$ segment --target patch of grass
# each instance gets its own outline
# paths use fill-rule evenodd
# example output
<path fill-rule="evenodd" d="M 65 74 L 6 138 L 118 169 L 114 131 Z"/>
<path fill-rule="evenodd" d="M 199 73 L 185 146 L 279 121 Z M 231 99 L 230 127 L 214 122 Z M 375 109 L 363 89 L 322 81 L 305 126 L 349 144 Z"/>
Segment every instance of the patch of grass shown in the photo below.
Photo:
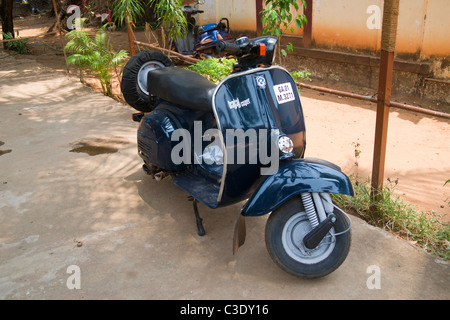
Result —
<path fill-rule="evenodd" d="M 388 183 L 383 188 L 380 195 L 380 201 L 376 201 L 372 199 L 370 178 L 363 182 L 358 182 L 352 175 L 351 179 L 354 187 L 355 197 L 349 197 L 341 195 L 333 195 L 333 201 L 342 208 L 354 213 L 371 224 L 381 228 L 392 232 L 400 237 L 413 242 L 427 251 L 440 257 L 445 260 L 450 260 L 450 226 L 441 222 L 439 214 L 433 211 L 417 211 L 414 206 L 393 193 L 397 182 L 388 180 Z"/>

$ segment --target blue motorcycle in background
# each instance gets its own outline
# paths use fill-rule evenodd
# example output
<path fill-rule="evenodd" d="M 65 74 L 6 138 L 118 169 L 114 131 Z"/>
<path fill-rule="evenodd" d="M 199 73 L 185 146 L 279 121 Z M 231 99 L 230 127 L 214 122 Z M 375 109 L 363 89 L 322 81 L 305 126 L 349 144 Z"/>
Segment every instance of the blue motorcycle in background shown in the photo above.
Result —
<path fill-rule="evenodd" d="M 169 176 L 173 183 L 192 196 L 198 235 L 206 234 L 197 207 L 197 200 L 212 209 L 245 201 L 236 221 L 233 242 L 233 253 L 245 242 L 245 218 L 251 216 L 261 216 L 270 213 L 265 230 L 266 247 L 274 262 L 285 271 L 296 276 L 311 278 L 322 277 L 336 270 L 347 257 L 351 240 L 349 216 L 332 202 L 330 193 L 353 196 L 353 189 L 349 179 L 337 165 L 324 160 L 304 157 L 306 145 L 304 117 L 295 81 L 285 69 L 273 65 L 278 39 L 271 37 L 248 38 L 244 37 L 232 42 L 220 41 L 217 45 L 218 50 L 237 57 L 237 61 L 233 73 L 216 85 L 199 74 L 174 66 L 167 56 L 155 51 L 143 51 L 132 57 L 124 68 L 122 84 L 125 101 L 141 112 L 133 115 L 133 119 L 139 122 L 137 137 L 138 153 L 143 160 L 143 170 L 158 180 Z M 137 93 L 142 86 L 147 92 L 145 103 Z M 135 88 L 134 92 L 127 90 L 130 86 Z"/>
<path fill-rule="evenodd" d="M 217 23 L 213 23 L 202 25 L 196 25 L 196 21 L 194 15 L 205 12 L 193 6 L 189 5 L 183 5 L 182 9 L 185 15 L 188 26 L 188 29 L 185 35 L 172 43 L 172 49 L 177 52 L 187 55 L 195 55 L 199 54 L 210 55 L 217 54 L 216 46 L 219 41 L 227 41 L 234 40 L 230 34 L 229 20 L 227 18 L 223 18 Z M 198 1 L 197 4 L 202 4 L 205 2 Z"/>

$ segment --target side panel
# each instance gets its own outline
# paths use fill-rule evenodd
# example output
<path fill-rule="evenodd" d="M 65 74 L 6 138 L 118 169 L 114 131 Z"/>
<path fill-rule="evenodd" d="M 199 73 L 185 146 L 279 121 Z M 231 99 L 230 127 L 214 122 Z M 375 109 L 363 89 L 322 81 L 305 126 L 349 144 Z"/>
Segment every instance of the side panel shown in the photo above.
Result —
<path fill-rule="evenodd" d="M 322 192 L 342 194 L 353 196 L 353 189 L 348 177 L 334 166 L 330 165 L 326 165 L 324 161 L 319 161 L 302 159 L 289 161 L 280 166 L 278 173 L 268 177 L 260 183 L 257 189 L 241 210 L 241 214 L 245 216 L 256 216 L 263 215 L 272 211 L 289 199 L 296 195 L 307 192 Z"/>
<path fill-rule="evenodd" d="M 193 158 L 189 159 L 188 163 L 175 164 L 172 160 L 172 149 L 184 140 L 176 141 L 171 141 L 172 133 L 178 129 L 184 129 L 190 132 L 192 138 L 194 121 L 203 121 L 207 124 L 207 119 L 212 116 L 201 112 L 197 112 L 190 110 L 186 110 L 170 104 L 166 102 L 161 102 L 153 111 L 145 115 L 142 119 L 139 126 L 137 136 L 138 148 L 139 154 L 145 162 L 170 171 L 174 171 L 185 170 L 189 165 L 193 163 Z M 184 141 L 187 145 L 191 149 L 191 143 Z"/>

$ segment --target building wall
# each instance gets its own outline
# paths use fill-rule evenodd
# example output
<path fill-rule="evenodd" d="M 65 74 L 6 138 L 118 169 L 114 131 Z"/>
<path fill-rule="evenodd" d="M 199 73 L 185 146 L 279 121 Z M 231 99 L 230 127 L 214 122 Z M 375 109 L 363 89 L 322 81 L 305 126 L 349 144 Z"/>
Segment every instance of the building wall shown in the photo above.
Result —
<path fill-rule="evenodd" d="M 380 31 L 375 28 L 370 30 L 367 26 L 367 20 L 370 15 L 366 13 L 369 6 L 374 5 L 379 8 L 380 0 L 342 0 L 338 1 L 322 0 L 314 0 L 313 6 L 312 42 L 317 46 L 331 49 L 342 48 L 347 48 L 359 50 L 376 50 Z"/>
<path fill-rule="evenodd" d="M 211 23 L 220 21 L 220 19 L 224 17 L 230 19 L 230 29 L 238 31 L 256 31 L 256 4 L 255 0 L 206 0 L 204 5 L 200 5 L 199 8 L 205 11 L 204 13 L 199 15 L 198 22 L 201 24 Z"/>
<path fill-rule="evenodd" d="M 380 49 L 383 0 L 313 0 L 312 42 L 314 46 L 332 49 L 341 49 L 359 52 L 374 52 Z M 420 58 L 450 58 L 450 0 L 400 0 L 400 11 L 398 22 L 396 53 L 405 57 Z M 206 23 L 217 22 L 223 17 L 230 19 L 231 29 L 237 31 L 256 31 L 256 0 L 205 0 L 205 4 L 200 6 L 205 12 L 199 16 L 199 23 Z M 292 22 L 296 35 L 302 35 L 303 31 L 298 29 Z"/>
<path fill-rule="evenodd" d="M 447 56 L 449 59 L 450 53 L 450 1 L 446 0 L 426 0 L 427 6 L 425 25 L 423 33 L 422 56 Z"/>
<path fill-rule="evenodd" d="M 332 48 L 341 47 L 359 50 L 375 51 L 379 49 L 381 38 L 381 32 L 383 0 L 342 0 L 338 1 L 328 0 L 313 0 L 313 26 L 312 37 L 316 45 Z M 396 53 L 424 58 L 432 56 L 450 56 L 450 49 L 449 33 L 450 27 L 450 0 L 401 0 L 398 21 Z"/>

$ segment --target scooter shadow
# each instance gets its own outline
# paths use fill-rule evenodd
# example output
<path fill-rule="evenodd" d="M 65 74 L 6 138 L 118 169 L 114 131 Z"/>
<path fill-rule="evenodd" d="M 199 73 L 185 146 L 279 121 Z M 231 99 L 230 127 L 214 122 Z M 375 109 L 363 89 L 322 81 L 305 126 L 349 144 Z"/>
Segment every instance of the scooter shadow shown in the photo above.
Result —
<path fill-rule="evenodd" d="M 181 255 L 176 258 L 184 261 L 194 256 L 201 257 L 201 268 L 207 273 L 211 270 L 221 270 L 231 278 L 249 275 L 269 281 L 292 281 L 294 277 L 279 269 L 272 261 L 265 247 L 264 233 L 265 225 L 268 215 L 261 217 L 252 217 L 246 218 L 247 235 L 245 244 L 233 256 L 233 238 L 234 226 L 244 202 L 222 208 L 212 209 L 199 202 L 198 207 L 207 234 L 203 236 L 198 236 L 196 225 L 192 199 L 186 192 L 171 183 L 170 178 L 159 181 L 153 179 L 141 170 L 137 170 L 125 179 L 135 183 L 140 197 L 149 209 L 141 213 L 144 218 L 153 221 L 155 225 L 155 234 L 149 237 L 163 237 L 173 243 L 177 243 L 178 248 L 177 253 Z"/>
<path fill-rule="evenodd" d="M 151 214 L 149 213 L 170 215 L 172 219 L 182 226 L 185 232 L 194 235 L 197 233 L 192 197 L 181 189 L 172 183 L 170 176 L 161 181 L 157 181 L 150 176 L 145 174 L 144 170 L 137 170 L 125 179 L 129 181 L 134 181 L 141 199 L 152 209 L 143 214 Z M 230 223 L 230 230 L 232 230 L 232 225 L 236 216 L 240 209 L 240 205 L 231 206 L 226 208 L 212 209 L 198 202 L 199 211 L 206 227 L 207 223 L 210 231 L 218 230 L 222 230 L 224 226 L 220 227 L 217 223 L 226 221 Z M 219 220 L 210 218 L 215 216 L 222 217 Z"/>

